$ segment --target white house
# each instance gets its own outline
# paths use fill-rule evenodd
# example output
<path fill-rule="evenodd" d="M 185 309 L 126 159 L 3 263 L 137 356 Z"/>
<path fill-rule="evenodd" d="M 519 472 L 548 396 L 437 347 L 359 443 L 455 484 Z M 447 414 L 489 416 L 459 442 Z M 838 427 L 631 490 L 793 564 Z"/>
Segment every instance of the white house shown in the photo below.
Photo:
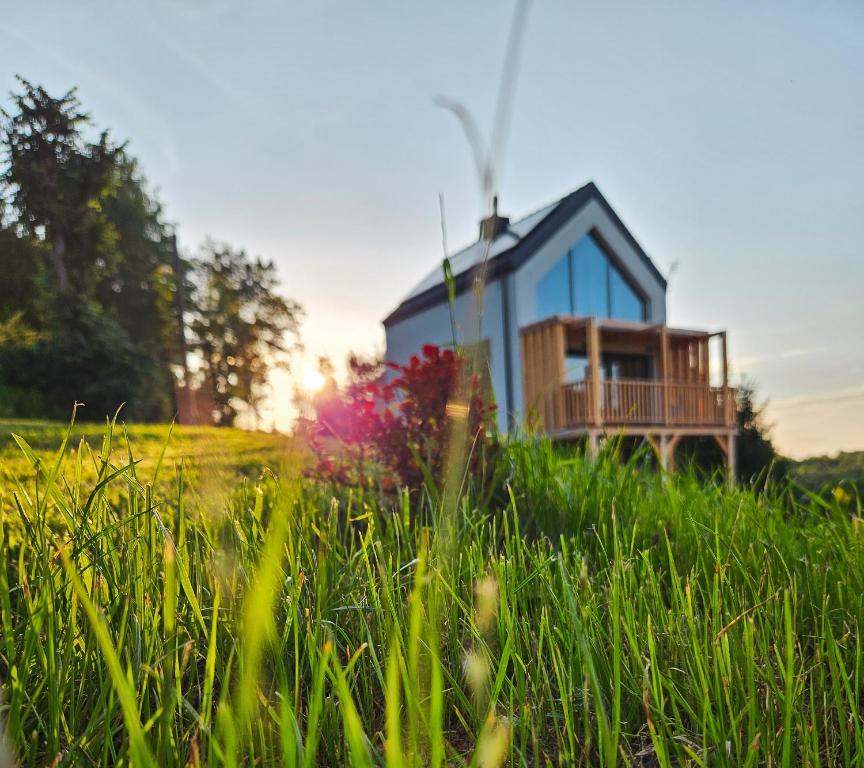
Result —
<path fill-rule="evenodd" d="M 514 222 L 496 212 L 481 222 L 479 240 L 449 257 L 455 284 L 455 313 L 459 343 L 485 341 L 501 429 L 514 429 L 528 420 L 557 437 L 587 436 L 593 446 L 604 433 L 623 430 L 646 437 L 657 449 L 665 466 L 670 463 L 676 443 L 686 435 L 714 435 L 728 455 L 734 450 L 735 416 L 733 393 L 728 386 L 725 332 L 710 333 L 666 327 L 666 280 L 592 181 L 556 202 Z M 405 362 L 426 343 L 451 345 L 453 336 L 447 285 L 439 263 L 384 321 L 388 362 Z M 472 279 L 482 262 L 486 276 L 482 318 L 478 321 Z M 716 337 L 721 345 L 722 379 L 714 383 L 709 368 L 709 342 Z"/>

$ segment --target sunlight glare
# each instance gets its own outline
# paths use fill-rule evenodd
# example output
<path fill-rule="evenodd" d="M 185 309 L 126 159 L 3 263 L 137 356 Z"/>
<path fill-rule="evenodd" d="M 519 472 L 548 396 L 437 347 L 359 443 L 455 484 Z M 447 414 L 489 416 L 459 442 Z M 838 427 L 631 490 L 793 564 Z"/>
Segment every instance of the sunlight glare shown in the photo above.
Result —
<path fill-rule="evenodd" d="M 302 388 L 309 393 L 314 393 L 320 390 L 325 385 L 325 377 L 318 369 L 309 365 L 305 365 L 302 374 Z"/>

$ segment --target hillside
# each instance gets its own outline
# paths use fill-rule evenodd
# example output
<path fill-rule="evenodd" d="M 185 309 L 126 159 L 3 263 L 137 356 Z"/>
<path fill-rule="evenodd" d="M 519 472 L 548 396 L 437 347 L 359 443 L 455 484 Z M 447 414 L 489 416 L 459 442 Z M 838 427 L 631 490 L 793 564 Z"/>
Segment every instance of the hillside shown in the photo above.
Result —
<path fill-rule="evenodd" d="M 792 463 L 792 469 L 795 476 L 801 483 L 810 488 L 817 489 L 827 486 L 836 486 L 842 484 L 850 484 L 857 488 L 860 493 L 864 493 L 864 451 L 853 451 L 851 452 L 841 452 L 835 456 L 819 456 L 811 457 Z"/>

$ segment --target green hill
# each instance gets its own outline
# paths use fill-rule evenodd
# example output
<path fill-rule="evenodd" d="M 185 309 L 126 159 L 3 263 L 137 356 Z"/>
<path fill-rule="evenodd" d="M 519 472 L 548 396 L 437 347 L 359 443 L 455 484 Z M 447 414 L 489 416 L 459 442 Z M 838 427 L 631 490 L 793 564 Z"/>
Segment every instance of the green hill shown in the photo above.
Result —
<path fill-rule="evenodd" d="M 808 488 L 819 489 L 828 486 L 850 485 L 858 490 L 859 494 L 864 495 L 864 451 L 853 451 L 849 452 L 841 452 L 834 456 L 819 456 L 811 457 L 792 463 L 793 473 L 797 480 Z"/>

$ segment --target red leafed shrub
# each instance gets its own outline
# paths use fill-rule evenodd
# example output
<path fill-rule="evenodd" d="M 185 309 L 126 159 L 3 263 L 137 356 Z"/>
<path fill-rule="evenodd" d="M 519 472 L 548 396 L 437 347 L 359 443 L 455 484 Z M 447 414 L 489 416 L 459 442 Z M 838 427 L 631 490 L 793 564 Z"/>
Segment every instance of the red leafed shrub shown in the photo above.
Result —
<path fill-rule="evenodd" d="M 469 361 L 451 350 L 425 344 L 419 356 L 413 356 L 407 365 L 365 363 L 351 358 L 351 381 L 344 391 L 316 404 L 317 417 L 310 425 L 310 443 L 317 457 L 317 464 L 312 470 L 312 475 L 349 484 L 379 483 L 385 488 L 395 485 L 418 488 L 424 480 L 424 467 L 438 481 L 441 477 L 452 419 L 447 418 L 448 402 L 452 413 L 469 420 L 467 434 L 472 446 L 471 461 L 477 462 L 490 439 L 490 428 L 495 409 L 484 400 L 480 376 L 472 374 L 467 382 L 467 396 L 461 405 L 453 402 L 461 373 Z"/>

